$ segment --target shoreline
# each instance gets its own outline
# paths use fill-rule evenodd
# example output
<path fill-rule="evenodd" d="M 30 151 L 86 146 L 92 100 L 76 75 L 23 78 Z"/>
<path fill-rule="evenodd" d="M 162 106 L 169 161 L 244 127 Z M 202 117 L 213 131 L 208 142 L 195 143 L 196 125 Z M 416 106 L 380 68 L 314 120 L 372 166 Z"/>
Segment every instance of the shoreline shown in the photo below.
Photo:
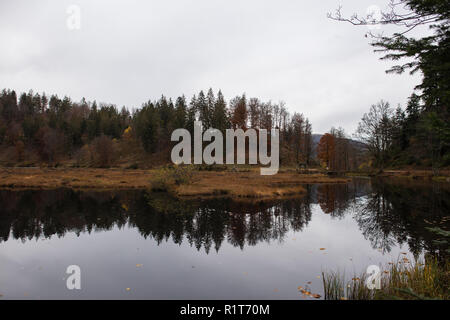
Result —
<path fill-rule="evenodd" d="M 417 180 L 427 180 L 439 182 L 450 182 L 450 170 L 446 169 L 440 170 L 438 174 L 435 176 L 432 170 L 418 169 L 387 169 L 379 173 L 363 172 L 347 172 L 345 175 L 348 177 L 358 177 L 381 178 L 399 178 Z"/>
<path fill-rule="evenodd" d="M 240 172 L 222 171 L 194 171 L 192 183 L 177 186 L 174 191 L 174 195 L 181 198 L 210 197 L 249 198 L 266 199 L 270 198 L 277 199 L 282 197 L 305 194 L 304 185 L 322 183 L 330 184 L 350 182 L 351 178 L 347 177 L 330 177 L 322 173 L 302 174 L 289 170 L 282 170 L 275 176 L 260 176 L 258 167 L 253 169 Z M 108 169 L 88 168 L 0 168 L 0 189 L 50 189 L 65 188 L 85 190 L 106 190 L 149 189 L 152 181 L 157 175 L 158 169 L 145 170 L 141 169 L 128 169 L 112 168 Z"/>

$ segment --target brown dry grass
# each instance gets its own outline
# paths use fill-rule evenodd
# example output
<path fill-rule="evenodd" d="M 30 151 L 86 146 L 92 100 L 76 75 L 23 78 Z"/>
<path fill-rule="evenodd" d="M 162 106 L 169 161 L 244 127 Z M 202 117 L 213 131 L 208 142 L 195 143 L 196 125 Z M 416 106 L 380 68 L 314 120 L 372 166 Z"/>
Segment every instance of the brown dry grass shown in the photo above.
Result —
<path fill-rule="evenodd" d="M 333 178 L 320 174 L 314 174 L 304 175 L 293 172 L 282 172 L 273 176 L 261 176 L 257 169 L 246 172 L 219 172 L 195 171 L 192 184 L 178 186 L 176 190 L 177 196 L 184 197 L 224 196 L 250 198 L 273 198 L 299 194 L 305 191 L 301 184 L 316 183 L 344 183 L 350 179 L 344 178 Z M 41 168 L 0 168 L 0 188 L 29 188 L 50 189 L 64 187 L 68 188 L 81 189 L 91 188 L 96 189 L 131 189 L 136 188 L 141 189 L 149 187 L 151 181 L 155 174 L 155 170 L 140 170 L 68 168 L 55 169 Z"/>
<path fill-rule="evenodd" d="M 224 196 L 248 198 L 269 198 L 284 197 L 304 193 L 306 189 L 301 185 L 312 183 L 344 183 L 349 180 L 346 178 L 331 178 L 322 174 L 305 175 L 281 172 L 273 176 L 263 176 L 259 174 L 259 170 L 252 170 L 248 172 L 196 172 L 193 183 L 186 185 L 182 185 L 177 188 L 177 194 L 182 197 L 203 196 Z"/>
<path fill-rule="evenodd" d="M 72 168 L 68 169 L 64 168 L 59 169 L 41 168 L 6 168 L 0 169 L 0 188 L 33 188 L 50 189 L 64 187 L 78 189 L 90 188 L 99 189 L 118 189 L 147 188 L 151 176 L 150 171 L 146 170 L 101 169 L 89 169 L 85 168 L 81 169 Z"/>

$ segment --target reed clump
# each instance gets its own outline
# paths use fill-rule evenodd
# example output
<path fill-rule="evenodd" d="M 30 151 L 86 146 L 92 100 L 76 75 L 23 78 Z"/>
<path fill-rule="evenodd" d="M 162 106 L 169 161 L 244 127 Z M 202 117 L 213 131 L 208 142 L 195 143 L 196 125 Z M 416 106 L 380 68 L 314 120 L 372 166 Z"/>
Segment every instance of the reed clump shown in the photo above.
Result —
<path fill-rule="evenodd" d="M 175 165 L 161 168 L 155 171 L 150 183 L 150 187 L 151 191 L 156 192 L 175 192 L 176 188 L 182 185 L 191 183 L 193 179 L 193 169 L 189 166 L 185 166 Z"/>
<path fill-rule="evenodd" d="M 364 273 L 358 276 L 354 276 L 351 280 L 345 282 L 345 274 L 340 272 L 323 272 L 322 274 L 324 293 L 324 299 L 329 300 L 407 300 L 424 300 L 433 299 L 446 300 L 450 298 L 450 275 L 449 262 L 439 262 L 433 258 L 427 259 L 426 262 L 418 261 L 411 261 L 404 257 L 384 268 L 380 268 L 381 272 L 379 289 L 369 289 L 366 283 L 368 278 L 367 274 Z"/>

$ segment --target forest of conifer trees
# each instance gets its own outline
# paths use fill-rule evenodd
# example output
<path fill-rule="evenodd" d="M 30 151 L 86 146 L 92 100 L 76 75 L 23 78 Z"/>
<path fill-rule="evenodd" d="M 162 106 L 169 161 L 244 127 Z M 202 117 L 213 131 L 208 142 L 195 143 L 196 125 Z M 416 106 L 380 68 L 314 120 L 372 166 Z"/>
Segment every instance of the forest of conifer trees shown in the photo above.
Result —
<path fill-rule="evenodd" d="M 290 115 L 284 103 L 263 102 L 257 98 L 248 99 L 245 95 L 235 97 L 227 103 L 221 91 L 216 94 L 210 88 L 206 94 L 202 90 L 188 101 L 183 95 L 173 100 L 162 95 L 159 100 L 146 102 L 139 108 L 132 111 L 124 107 L 120 110 L 114 105 L 87 101 L 83 98 L 80 102 L 74 102 L 69 97 L 59 98 L 55 95 L 38 94 L 32 91 L 18 95 L 15 91 L 4 89 L 0 95 L 0 137 L 1 153 L 0 160 L 3 165 L 30 165 L 35 166 L 43 164 L 55 165 L 65 161 L 76 166 L 110 167 L 128 160 L 150 157 L 155 163 L 147 163 L 146 166 L 169 162 L 170 150 L 173 144 L 170 140 L 173 130 L 184 127 L 193 133 L 194 121 L 198 118 L 203 124 L 204 128 L 216 128 L 223 132 L 229 128 L 280 129 L 281 161 L 285 164 L 298 164 L 309 165 L 313 163 L 312 125 L 303 114 L 296 113 Z"/>

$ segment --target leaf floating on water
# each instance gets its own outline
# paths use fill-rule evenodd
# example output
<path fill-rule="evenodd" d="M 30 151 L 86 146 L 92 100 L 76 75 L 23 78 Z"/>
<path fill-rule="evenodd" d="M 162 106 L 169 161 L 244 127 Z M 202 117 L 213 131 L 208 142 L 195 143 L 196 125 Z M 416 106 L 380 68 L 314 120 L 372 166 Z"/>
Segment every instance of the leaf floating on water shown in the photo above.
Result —
<path fill-rule="evenodd" d="M 319 299 L 321 296 L 322 295 L 316 294 L 315 294 L 310 295 L 314 298 Z"/>
<path fill-rule="evenodd" d="M 307 283 L 307 284 L 311 284 L 313 282 L 310 281 L 308 282 Z"/>
<path fill-rule="evenodd" d="M 356 278 L 352 278 L 353 281 L 358 281 L 361 279 L 357 277 Z"/>
<path fill-rule="evenodd" d="M 407 253 L 405 252 L 401 252 L 402 255 L 407 255 Z"/>
<path fill-rule="evenodd" d="M 347 298 L 343 297 L 341 297 L 340 300 L 347 300 Z"/>
<path fill-rule="evenodd" d="M 126 288 L 126 291 L 130 291 L 131 289 L 130 288 Z"/>
<path fill-rule="evenodd" d="M 315 278 L 319 279 L 322 277 L 318 276 Z"/>
<path fill-rule="evenodd" d="M 325 248 L 320 248 L 321 251 L 322 249 L 322 251 L 327 249 Z"/>
<path fill-rule="evenodd" d="M 302 289 L 299 291 L 304 295 L 310 295 L 310 292 L 306 291 L 308 290 Z"/>
<path fill-rule="evenodd" d="M 138 268 L 143 266 L 143 264 L 136 264 L 136 268 L 137 266 Z"/>
<path fill-rule="evenodd" d="M 299 291 L 303 289 L 302 285 L 301 287 L 300 285 L 298 288 Z"/>

